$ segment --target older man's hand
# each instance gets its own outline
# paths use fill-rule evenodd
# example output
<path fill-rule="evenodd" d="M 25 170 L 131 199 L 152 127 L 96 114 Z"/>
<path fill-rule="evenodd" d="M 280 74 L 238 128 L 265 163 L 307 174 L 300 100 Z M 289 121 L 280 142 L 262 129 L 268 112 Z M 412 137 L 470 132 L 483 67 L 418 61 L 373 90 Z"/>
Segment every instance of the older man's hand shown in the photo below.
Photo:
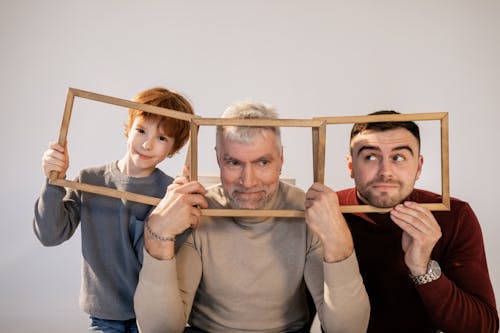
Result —
<path fill-rule="evenodd" d="M 176 181 L 174 186 L 170 186 L 165 196 L 151 213 L 148 219 L 146 229 L 144 233 L 145 247 L 149 254 L 157 259 L 164 260 L 170 259 L 174 257 L 174 242 L 164 239 L 173 239 L 178 235 L 182 233 L 189 228 L 197 228 L 201 214 L 201 208 L 207 208 L 208 204 L 204 196 L 205 192 L 205 188 L 199 183 L 195 181 L 190 182 L 182 181 Z"/>
<path fill-rule="evenodd" d="M 314 233 L 316 233 L 323 243 L 324 253 L 324 260 L 327 262 L 335 262 L 343 260 L 350 256 L 354 249 L 352 236 L 340 209 L 337 195 L 331 188 L 319 183 L 314 183 L 309 189 L 306 194 L 305 208 L 306 208 L 305 214 L 306 222 Z"/>

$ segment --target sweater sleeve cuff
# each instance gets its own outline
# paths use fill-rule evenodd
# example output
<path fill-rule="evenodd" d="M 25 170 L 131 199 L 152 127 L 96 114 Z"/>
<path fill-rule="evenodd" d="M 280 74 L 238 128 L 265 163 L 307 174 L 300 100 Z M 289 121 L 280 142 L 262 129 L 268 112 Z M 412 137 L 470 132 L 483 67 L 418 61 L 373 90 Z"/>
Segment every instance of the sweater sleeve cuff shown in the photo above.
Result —
<path fill-rule="evenodd" d="M 336 287 L 351 283 L 355 281 L 361 277 L 360 273 L 357 258 L 354 250 L 351 255 L 345 259 L 341 261 L 333 263 L 329 263 L 325 262 L 323 263 L 325 278 L 325 282 L 328 286 L 332 287 L 334 286 L 330 283 L 335 280 L 335 285 Z"/>
<path fill-rule="evenodd" d="M 159 285 L 163 285 L 166 281 L 170 281 L 170 279 L 177 280 L 176 263 L 175 257 L 169 260 L 159 260 L 151 256 L 144 247 L 143 255 L 144 253 L 143 264 L 141 271 L 141 281 L 144 283 L 149 283 Z"/>

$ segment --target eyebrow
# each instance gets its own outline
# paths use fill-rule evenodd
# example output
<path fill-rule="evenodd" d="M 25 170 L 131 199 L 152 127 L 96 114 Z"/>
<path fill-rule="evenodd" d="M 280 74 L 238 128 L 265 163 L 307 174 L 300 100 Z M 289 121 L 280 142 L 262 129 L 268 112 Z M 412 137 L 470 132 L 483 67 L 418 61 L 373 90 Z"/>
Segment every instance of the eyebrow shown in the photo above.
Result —
<path fill-rule="evenodd" d="M 262 156 L 261 156 L 254 160 L 250 161 L 252 163 L 258 162 L 264 159 L 270 161 L 274 160 L 274 159 L 271 154 L 266 154 Z M 232 160 L 236 161 L 241 162 L 241 160 L 230 155 L 224 155 L 223 157 L 223 161 L 232 161 Z"/>
<path fill-rule="evenodd" d="M 378 147 L 376 146 L 366 145 L 364 146 L 363 146 L 358 150 L 357 155 L 358 156 L 365 150 L 373 150 L 378 151 L 382 150 Z M 413 149 L 409 146 L 407 145 L 403 145 L 401 146 L 397 146 L 392 149 L 392 151 L 396 151 L 405 150 L 409 151 L 412 156 L 414 155 Z"/>

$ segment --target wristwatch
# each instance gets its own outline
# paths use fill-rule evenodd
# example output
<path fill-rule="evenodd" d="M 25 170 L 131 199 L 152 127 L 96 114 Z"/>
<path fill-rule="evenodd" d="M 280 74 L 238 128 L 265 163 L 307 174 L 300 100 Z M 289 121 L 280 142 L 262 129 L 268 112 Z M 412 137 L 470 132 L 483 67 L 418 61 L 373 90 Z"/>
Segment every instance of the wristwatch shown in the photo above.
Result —
<path fill-rule="evenodd" d="M 422 285 L 433 281 L 438 279 L 441 275 L 441 269 L 438 263 L 434 260 L 430 260 L 427 266 L 427 270 L 425 274 L 416 276 L 414 276 L 410 274 L 410 276 L 414 283 L 418 285 Z"/>

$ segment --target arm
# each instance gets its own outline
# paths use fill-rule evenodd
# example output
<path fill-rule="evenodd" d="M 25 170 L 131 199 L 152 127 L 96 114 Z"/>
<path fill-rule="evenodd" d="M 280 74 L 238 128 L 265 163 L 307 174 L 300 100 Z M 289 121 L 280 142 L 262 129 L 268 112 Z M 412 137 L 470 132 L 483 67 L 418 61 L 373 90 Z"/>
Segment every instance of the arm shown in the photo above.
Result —
<path fill-rule="evenodd" d="M 174 258 L 174 242 L 161 240 L 160 238 L 167 239 L 173 239 L 189 228 L 197 228 L 201 214 L 200 208 L 207 208 L 208 204 L 204 197 L 205 191 L 204 187 L 199 183 L 194 181 L 190 182 L 177 180 L 169 187 L 165 196 L 154 209 L 146 221 L 146 229 L 144 233 L 144 240 L 145 248 L 151 256 L 159 260 L 169 260 Z"/>
<path fill-rule="evenodd" d="M 366 332 L 370 315 L 370 306 L 368 297 L 360 274 L 356 257 L 354 252 L 345 260 L 334 263 L 327 263 L 322 260 L 322 248 L 320 244 L 317 248 L 307 255 L 307 259 L 305 271 L 305 281 L 315 303 L 322 328 L 328 333 L 345 332 Z"/>
<path fill-rule="evenodd" d="M 201 278 L 201 263 L 199 255 L 192 246 L 192 234 L 179 251 L 176 257 L 170 260 L 158 260 L 154 258 L 145 250 L 144 255 L 144 263 L 140 273 L 138 285 L 134 297 L 134 306 L 138 324 L 142 332 L 154 333 L 159 332 L 182 332 L 187 323 L 198 284 Z"/>
<path fill-rule="evenodd" d="M 201 260 L 193 245 L 193 238 L 192 233 L 175 257 L 173 239 L 189 228 L 197 228 L 201 212 L 199 207 L 206 208 L 208 204 L 203 196 L 205 190 L 198 182 L 175 182 L 168 190 L 165 196 L 149 216 L 144 233 L 144 242 L 145 246 L 143 266 L 140 273 L 139 280 L 134 299 L 134 305 L 138 323 L 142 332 L 182 332 L 189 317 L 195 293 L 201 277 Z"/>
<path fill-rule="evenodd" d="M 447 332 L 498 332 L 498 317 L 491 282 L 489 278 L 482 236 L 478 220 L 470 207 L 465 204 L 458 207 L 452 207 L 450 224 L 444 224 L 445 244 L 442 254 L 431 259 L 437 260 L 441 266 L 442 274 L 440 278 L 427 284 L 415 286 L 422 299 L 435 326 Z M 428 239 L 432 239 L 430 230 L 437 230 L 438 224 L 433 215 L 415 203 L 405 203 L 404 206 L 398 206 L 395 213 L 391 213 L 393 219 L 403 230 L 403 235 L 408 235 L 403 240 L 403 247 L 405 251 L 405 263 L 413 262 L 406 259 L 406 255 L 411 254 L 415 259 L 420 257 L 414 253 L 422 253 L 422 262 L 432 257 L 431 252 L 423 250 Z M 441 244 L 434 242 L 431 248 L 432 253 L 438 253 L 434 247 Z"/>
<path fill-rule="evenodd" d="M 73 190 L 66 193 L 65 189 L 61 187 L 48 184 L 48 178 L 51 171 L 57 171 L 64 175 L 70 162 L 65 148 L 57 144 L 51 144 L 48 149 L 44 154 L 42 160 L 42 168 L 47 178 L 41 189 L 41 193 L 35 204 L 33 224 L 34 231 L 38 239 L 46 246 L 52 246 L 60 244 L 71 237 L 78 226 L 80 218 L 80 204 L 77 192 Z"/>
<path fill-rule="evenodd" d="M 322 326 L 326 332 L 365 332 L 368 325 L 370 310 L 369 300 L 360 273 L 355 253 L 351 234 L 340 209 L 336 193 L 322 184 L 313 184 L 306 194 L 306 222 L 314 233 L 320 239 L 307 256 L 305 279 L 315 301 Z"/>

